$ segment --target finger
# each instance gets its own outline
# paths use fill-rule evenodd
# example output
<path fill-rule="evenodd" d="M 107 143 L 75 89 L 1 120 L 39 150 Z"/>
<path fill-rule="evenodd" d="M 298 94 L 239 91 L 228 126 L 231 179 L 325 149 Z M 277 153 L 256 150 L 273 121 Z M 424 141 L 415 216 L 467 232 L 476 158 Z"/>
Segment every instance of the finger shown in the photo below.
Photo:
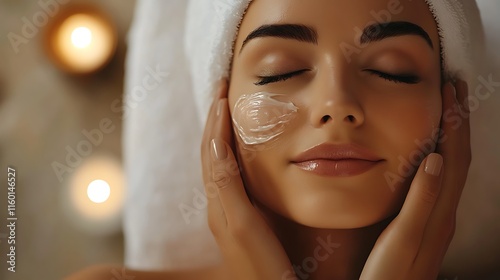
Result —
<path fill-rule="evenodd" d="M 438 152 L 442 154 L 445 160 L 448 164 L 445 166 L 443 183 L 443 194 L 438 200 L 438 211 L 445 215 L 446 210 L 455 212 L 466 179 L 471 159 L 469 110 L 461 108 L 468 98 L 468 88 L 465 82 L 459 81 L 455 88 L 451 85 L 444 89 L 443 106 L 443 112 L 454 112 L 449 114 L 449 118 L 443 120 L 441 126 L 445 135 L 438 147 Z M 441 222 L 436 221 L 437 225 Z"/>
<path fill-rule="evenodd" d="M 438 154 L 434 153 L 427 156 L 422 162 L 413 180 L 403 206 L 399 214 L 389 225 L 379 238 L 366 263 L 363 274 L 370 279 L 388 279 L 386 275 L 393 275 L 397 277 L 390 279 L 401 279 L 406 272 L 410 270 L 418 253 L 427 223 L 440 191 L 442 174 L 443 158 Z M 398 266 L 393 265 L 398 262 Z"/>
<path fill-rule="evenodd" d="M 462 165 L 462 168 L 466 169 L 461 174 L 463 177 L 460 178 L 462 184 L 459 184 L 455 199 L 454 209 L 456 210 L 458 206 L 465 183 L 469 168 L 472 157 L 470 133 L 470 110 L 468 88 L 468 84 L 464 81 L 458 80 L 456 84 L 457 94 L 457 98 L 461 106 L 462 112 L 464 112 L 464 121 L 462 126 L 459 132 L 460 138 L 462 142 L 461 147 L 457 149 L 460 153 L 462 157 L 460 161 Z"/>
<path fill-rule="evenodd" d="M 207 120 L 201 146 L 202 167 L 204 184 L 205 191 L 207 199 L 207 206 L 208 224 L 213 234 L 218 234 L 218 230 L 224 228 L 226 225 L 226 220 L 222 206 L 219 199 L 217 187 L 212 178 L 212 159 L 210 153 L 210 142 L 216 135 L 214 128 L 217 121 L 217 108 L 220 98 L 227 95 L 227 82 L 223 80 L 219 83 L 219 87 L 214 96 L 214 100 L 212 103 Z"/>
<path fill-rule="evenodd" d="M 441 125 L 445 135 L 438 147 L 438 151 L 443 157 L 446 163 L 443 170 L 443 174 L 442 189 L 429 219 L 428 225 L 424 234 L 420 253 L 416 261 L 416 267 L 424 268 L 429 270 L 432 266 L 435 271 L 439 270 L 441 262 L 454 234 L 456 219 L 456 211 L 467 175 L 470 162 L 470 133 L 469 112 L 468 108 L 457 110 L 457 106 L 462 106 L 468 95 L 467 83 L 459 82 L 456 89 L 450 84 L 443 89 L 443 116 L 448 112 L 453 112 L 448 119 L 444 118 Z"/>
<path fill-rule="evenodd" d="M 214 182 L 218 188 L 218 192 L 221 204 L 229 224 L 241 222 L 241 219 L 249 214 L 249 210 L 252 206 L 244 189 L 237 162 L 228 144 L 219 138 L 212 139 L 212 141 L 213 177 Z"/>
<path fill-rule="evenodd" d="M 443 161 L 442 156 L 436 153 L 432 153 L 426 157 L 420 166 L 413 180 L 403 206 L 397 218 L 397 222 L 401 236 L 405 241 L 412 241 L 417 250 L 420 245 L 420 242 L 423 236 L 425 228 L 441 190 L 441 185 Z"/>
<path fill-rule="evenodd" d="M 289 271 L 293 271 L 286 253 L 274 233 L 270 230 L 265 222 L 252 205 L 245 191 L 238 167 L 236 159 L 229 145 L 219 137 L 212 140 L 212 150 L 214 177 L 214 181 L 218 187 L 219 193 L 219 197 L 227 222 L 227 233 L 231 236 L 222 241 L 237 241 L 233 244 L 226 243 L 221 246 L 222 250 L 227 249 L 230 251 L 236 249 L 238 255 L 244 255 L 248 260 L 238 265 L 247 268 L 248 274 L 253 273 L 257 273 L 253 279 L 282 279 L 283 274 Z"/>
<path fill-rule="evenodd" d="M 220 137 L 222 141 L 230 145 L 230 150 L 232 150 L 231 143 L 233 143 L 233 139 L 232 124 L 229 108 L 228 99 L 226 98 L 221 98 L 218 105 L 217 112 L 217 117 L 218 119 L 216 123 L 216 127 L 214 129 L 215 133 L 214 138 Z"/>
<path fill-rule="evenodd" d="M 467 85 L 462 83 L 458 83 L 456 88 L 451 84 L 446 85 L 443 90 L 443 119 L 441 125 L 443 132 L 443 137 L 440 138 L 437 150 L 443 157 L 447 164 L 445 167 L 444 174 L 442 195 L 438 200 L 438 209 L 444 213 L 444 210 L 450 211 L 454 211 L 458 203 L 467 175 L 471 157 L 470 140 L 470 130 L 469 113 L 460 105 L 468 98 Z M 435 222 L 439 224 L 440 220 Z"/>
<path fill-rule="evenodd" d="M 424 158 L 412 182 L 407 196 L 400 212 L 391 225 L 390 225 L 396 236 L 392 242 L 390 248 L 396 251 L 398 248 L 405 247 L 407 252 L 413 260 L 419 249 L 429 217 L 431 214 L 441 189 L 443 159 L 441 155 L 433 153 Z"/>
<path fill-rule="evenodd" d="M 227 91 L 228 89 L 226 80 L 221 80 L 218 85 L 217 89 L 214 95 L 214 99 L 211 105 L 207 119 L 202 139 L 201 148 L 202 167 L 203 173 L 203 178 L 205 183 L 211 181 L 211 171 L 210 148 L 210 141 L 215 137 L 215 133 L 213 128 L 216 121 L 216 116 L 217 108 L 219 101 L 222 97 L 227 95 Z"/>
<path fill-rule="evenodd" d="M 232 150 L 227 141 L 232 141 L 232 135 L 230 127 L 230 116 L 226 97 L 220 100 L 221 105 L 215 131 L 218 136 L 211 141 L 212 166 L 214 182 L 218 187 L 219 197 L 227 219 L 229 224 L 241 222 L 248 214 L 252 213 L 252 206 L 246 193 L 244 187 L 241 177 L 238 164 Z"/>

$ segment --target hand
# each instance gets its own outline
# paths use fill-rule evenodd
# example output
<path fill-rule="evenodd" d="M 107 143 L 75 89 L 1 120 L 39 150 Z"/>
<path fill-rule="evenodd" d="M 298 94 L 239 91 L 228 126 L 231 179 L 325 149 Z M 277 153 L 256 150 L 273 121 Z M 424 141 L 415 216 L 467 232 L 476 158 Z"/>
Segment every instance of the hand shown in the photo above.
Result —
<path fill-rule="evenodd" d="M 254 280 L 269 279 L 279 279 L 293 271 L 291 264 L 281 244 L 258 211 L 251 203 L 245 191 L 239 171 L 238 165 L 231 147 L 227 143 L 233 143 L 232 129 L 227 97 L 227 81 L 222 81 L 211 108 L 203 137 L 201 150 L 202 154 L 202 165 L 204 182 L 208 200 L 208 220 L 209 226 L 224 257 L 225 264 L 229 269 L 230 279 L 250 279 Z"/>
<path fill-rule="evenodd" d="M 459 116 L 463 115 L 461 125 L 457 127 L 448 122 L 442 121 L 441 127 L 444 132 L 443 144 L 437 147 L 437 154 L 428 155 L 422 162 L 415 176 L 403 206 L 399 214 L 380 235 L 365 265 L 360 279 L 382 280 L 401 279 L 437 279 L 442 261 L 455 232 L 456 212 L 460 198 L 466 179 L 471 159 L 469 111 L 467 100 L 468 94 L 468 88 L 466 82 L 458 81 L 455 88 L 452 84 L 446 84 L 443 89 L 443 113 L 450 112 Z M 460 110 L 460 114 L 453 110 L 457 105 Z M 438 176 L 428 174 L 441 171 Z M 444 162 L 443 166 L 440 171 L 440 164 Z"/>

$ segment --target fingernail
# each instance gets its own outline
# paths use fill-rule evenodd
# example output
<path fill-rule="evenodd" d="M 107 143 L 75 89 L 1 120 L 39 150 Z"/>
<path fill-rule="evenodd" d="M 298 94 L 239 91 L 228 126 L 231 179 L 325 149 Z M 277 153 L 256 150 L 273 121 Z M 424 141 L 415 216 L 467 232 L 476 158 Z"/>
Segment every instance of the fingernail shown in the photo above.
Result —
<path fill-rule="evenodd" d="M 225 160 L 228 156 L 228 155 L 225 143 L 219 139 L 212 139 L 211 144 L 211 150 L 212 158 L 215 160 Z"/>
<path fill-rule="evenodd" d="M 428 156 L 425 166 L 425 169 L 424 169 L 427 174 L 435 176 L 439 176 L 440 175 L 443 163 L 443 159 L 442 156 L 436 153 L 433 153 Z"/>
<path fill-rule="evenodd" d="M 222 113 L 223 106 L 224 102 L 224 99 L 222 99 L 218 101 L 216 113 L 218 118 Z"/>

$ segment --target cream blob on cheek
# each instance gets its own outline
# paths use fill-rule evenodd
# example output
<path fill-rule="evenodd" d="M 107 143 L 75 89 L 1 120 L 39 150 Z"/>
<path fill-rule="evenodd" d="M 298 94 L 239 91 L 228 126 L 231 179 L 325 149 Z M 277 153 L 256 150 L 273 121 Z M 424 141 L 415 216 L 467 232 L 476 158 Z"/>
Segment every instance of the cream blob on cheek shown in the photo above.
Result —
<path fill-rule="evenodd" d="M 250 146 L 263 144 L 275 139 L 284 132 L 286 127 L 296 116 L 298 109 L 291 101 L 279 101 L 277 97 L 286 97 L 286 95 L 263 92 L 243 95 L 237 101 L 234 107 L 233 116 L 233 122 L 243 143 Z"/>

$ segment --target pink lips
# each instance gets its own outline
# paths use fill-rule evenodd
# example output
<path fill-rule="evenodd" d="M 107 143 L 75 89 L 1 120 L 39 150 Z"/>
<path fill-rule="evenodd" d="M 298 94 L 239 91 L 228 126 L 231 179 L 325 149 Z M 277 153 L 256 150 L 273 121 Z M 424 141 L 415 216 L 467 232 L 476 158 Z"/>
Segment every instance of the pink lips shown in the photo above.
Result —
<path fill-rule="evenodd" d="M 353 144 L 341 145 L 325 144 L 321 144 L 304 152 L 292 160 L 292 163 L 301 169 L 322 176 L 330 176 L 345 177 L 359 175 L 369 170 L 383 160 L 369 151 L 363 148 Z"/>

